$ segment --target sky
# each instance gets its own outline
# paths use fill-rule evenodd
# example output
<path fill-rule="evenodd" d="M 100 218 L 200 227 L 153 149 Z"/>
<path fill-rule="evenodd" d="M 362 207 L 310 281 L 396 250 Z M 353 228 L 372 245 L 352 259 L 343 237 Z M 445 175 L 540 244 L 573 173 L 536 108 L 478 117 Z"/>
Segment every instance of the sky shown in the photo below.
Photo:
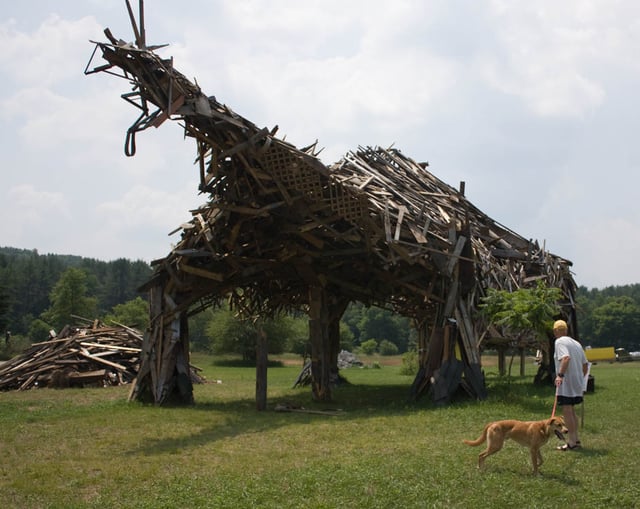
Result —
<path fill-rule="evenodd" d="M 170 44 L 157 53 L 174 59 L 174 67 L 204 90 L 259 127 L 279 127 L 277 135 L 301 148 L 317 140 L 323 163 L 331 164 L 359 146 L 393 146 L 415 161 L 428 161 L 432 174 L 456 188 L 463 180 L 468 200 L 494 220 L 571 262 L 577 285 L 596 288 L 640 283 L 640 208 L 638 204 L 640 179 L 640 3 L 635 0 L 393 0 L 189 0 L 184 2 L 149 0 L 143 3 L 147 44 Z M 106 42 L 105 27 L 121 40 L 135 40 L 124 0 L 31 0 L 5 3 L 0 16 L 0 145 L 3 154 L 0 175 L 0 245 L 57 254 L 71 254 L 107 261 L 122 258 L 149 261 L 165 257 L 179 238 L 168 234 L 193 216 L 188 212 L 207 200 L 199 193 L 195 144 L 175 121 L 138 133 L 136 156 L 124 155 L 125 133 L 139 113 L 119 96 L 132 90 L 126 81 L 103 73 L 84 75 L 96 41 Z M 104 63 L 98 52 L 90 67 Z M 137 16 L 139 1 L 130 0 Z"/>

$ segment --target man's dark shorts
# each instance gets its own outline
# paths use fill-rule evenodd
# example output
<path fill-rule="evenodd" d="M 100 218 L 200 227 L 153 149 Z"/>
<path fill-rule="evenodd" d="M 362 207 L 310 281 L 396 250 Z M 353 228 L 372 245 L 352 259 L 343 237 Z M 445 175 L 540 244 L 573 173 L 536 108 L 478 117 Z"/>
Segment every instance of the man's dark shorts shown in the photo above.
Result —
<path fill-rule="evenodd" d="M 557 398 L 557 403 L 562 406 L 569 405 L 573 406 L 582 403 L 584 397 L 580 396 L 574 397 L 570 397 L 558 395 Z"/>

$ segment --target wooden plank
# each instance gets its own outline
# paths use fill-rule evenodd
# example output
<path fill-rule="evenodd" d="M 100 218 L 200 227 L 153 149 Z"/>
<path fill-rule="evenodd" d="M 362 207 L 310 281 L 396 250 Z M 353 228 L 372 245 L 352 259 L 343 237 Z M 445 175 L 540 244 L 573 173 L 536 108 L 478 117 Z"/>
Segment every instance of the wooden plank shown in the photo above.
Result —
<path fill-rule="evenodd" d="M 126 371 L 127 367 L 124 366 L 117 363 L 111 362 L 91 354 L 85 349 L 82 348 L 77 350 L 79 354 L 87 358 L 105 365 L 112 367 L 121 371 Z"/>
<path fill-rule="evenodd" d="M 325 243 L 324 241 L 309 233 L 303 232 L 298 232 L 297 234 L 306 241 L 308 242 L 316 248 L 320 250 L 321 250 L 325 247 Z"/>
<path fill-rule="evenodd" d="M 458 286 L 457 281 L 452 281 L 449 285 L 447 299 L 444 307 L 443 314 L 444 318 L 453 317 L 454 313 L 455 306 L 458 295 Z"/>
<path fill-rule="evenodd" d="M 184 95 L 180 95 L 178 98 L 173 101 L 168 110 L 163 111 L 160 115 L 158 115 L 151 125 L 156 128 L 160 127 L 164 122 L 180 108 L 184 105 L 185 99 Z"/>
<path fill-rule="evenodd" d="M 461 235 L 458 238 L 454 249 L 452 254 L 451 254 L 447 268 L 448 275 L 452 274 L 454 269 L 458 262 L 461 253 L 463 248 L 466 241 L 466 237 Z"/>
<path fill-rule="evenodd" d="M 395 231 L 394 237 L 394 241 L 398 241 L 400 238 L 402 222 L 405 214 L 407 210 L 405 206 L 401 206 L 399 209 L 398 218 Z"/>
<path fill-rule="evenodd" d="M 429 229 L 431 223 L 431 219 L 429 216 L 425 221 L 422 231 L 422 236 L 425 237 Z"/>
<path fill-rule="evenodd" d="M 268 355 L 268 346 L 267 335 L 261 324 L 257 324 L 257 330 L 256 353 L 256 409 L 259 411 L 264 411 L 267 407 L 267 377 Z"/>
<path fill-rule="evenodd" d="M 389 206 L 388 202 L 385 202 L 384 215 L 383 219 L 384 223 L 384 228 L 386 241 L 387 243 L 391 243 L 392 238 L 391 231 L 391 222 L 390 217 Z"/>
<path fill-rule="evenodd" d="M 467 298 L 466 302 L 462 300 L 460 309 L 467 332 L 468 330 L 469 347 L 468 354 L 469 352 L 469 357 L 472 363 L 480 364 L 481 361 L 480 356 L 480 351 L 479 346 L 480 344 L 474 324 L 471 318 L 472 306 L 472 300 Z"/>
<path fill-rule="evenodd" d="M 428 242 L 423 232 L 420 231 L 413 223 L 409 223 L 408 226 L 415 240 L 420 244 L 425 244 Z"/>
<path fill-rule="evenodd" d="M 96 347 L 102 349 L 117 351 L 134 352 L 140 352 L 141 350 L 140 348 L 122 347 L 123 346 L 110 345 L 83 341 L 78 344 L 87 347 Z"/>

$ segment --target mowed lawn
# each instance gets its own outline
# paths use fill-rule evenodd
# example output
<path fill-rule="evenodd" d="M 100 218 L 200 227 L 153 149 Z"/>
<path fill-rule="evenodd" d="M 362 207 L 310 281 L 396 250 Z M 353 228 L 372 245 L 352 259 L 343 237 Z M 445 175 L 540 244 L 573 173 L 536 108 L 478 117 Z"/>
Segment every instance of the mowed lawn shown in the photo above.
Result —
<path fill-rule="evenodd" d="M 54 390 L 50 389 L 0 393 L 0 508 L 387 508 L 494 507 L 559 508 L 640 507 L 640 362 L 594 365 L 595 392 L 587 394 L 584 406 L 577 408 L 583 422 L 581 451 L 557 452 L 558 439 L 552 438 L 542 451 L 545 461 L 539 476 L 532 476 L 528 450 L 510 441 L 500 453 L 489 458 L 484 473 L 476 468 L 479 449 L 463 445 L 462 438 L 476 438 L 487 421 L 509 418 L 535 421 L 549 417 L 553 406 L 553 387 L 533 387 L 534 364 L 527 363 L 527 376 L 497 377 L 494 359 L 484 360 L 489 399 L 477 403 L 462 395 L 446 407 L 435 407 L 427 396 L 416 402 L 407 400 L 412 377 L 401 375 L 398 359 L 366 359 L 367 368 L 349 368 L 341 372 L 348 382 L 335 390 L 333 403 L 312 403 L 309 388 L 291 388 L 301 368 L 299 360 L 268 369 L 268 411 L 255 410 L 255 369 L 213 364 L 213 358 L 198 354 L 192 360 L 204 373 L 209 383 L 195 386 L 196 405 L 184 408 L 157 407 L 127 402 L 129 387 Z M 275 412 L 278 403 L 295 404 L 320 413 Z M 516 359 L 512 373 L 519 372 Z"/>

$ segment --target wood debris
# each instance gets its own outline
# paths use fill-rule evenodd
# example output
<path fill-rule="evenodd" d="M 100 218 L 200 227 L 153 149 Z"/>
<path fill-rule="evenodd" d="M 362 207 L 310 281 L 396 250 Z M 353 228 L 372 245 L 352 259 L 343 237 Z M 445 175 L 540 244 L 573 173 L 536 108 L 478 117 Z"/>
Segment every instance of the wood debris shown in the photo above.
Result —
<path fill-rule="evenodd" d="M 293 403 L 287 402 L 282 403 L 275 404 L 274 411 L 276 412 L 299 413 L 322 415 L 331 416 L 337 416 L 345 414 L 342 409 L 326 409 L 318 410 L 308 409 L 303 406 Z"/>
<path fill-rule="evenodd" d="M 61 332 L 49 340 L 33 344 L 21 354 L 0 366 L 0 390 L 25 390 L 37 387 L 57 387 L 55 388 L 117 385 L 131 383 L 137 375 L 143 338 L 139 332 L 132 328 L 117 326 L 109 327 L 98 323 L 89 328 L 66 326 Z"/>

